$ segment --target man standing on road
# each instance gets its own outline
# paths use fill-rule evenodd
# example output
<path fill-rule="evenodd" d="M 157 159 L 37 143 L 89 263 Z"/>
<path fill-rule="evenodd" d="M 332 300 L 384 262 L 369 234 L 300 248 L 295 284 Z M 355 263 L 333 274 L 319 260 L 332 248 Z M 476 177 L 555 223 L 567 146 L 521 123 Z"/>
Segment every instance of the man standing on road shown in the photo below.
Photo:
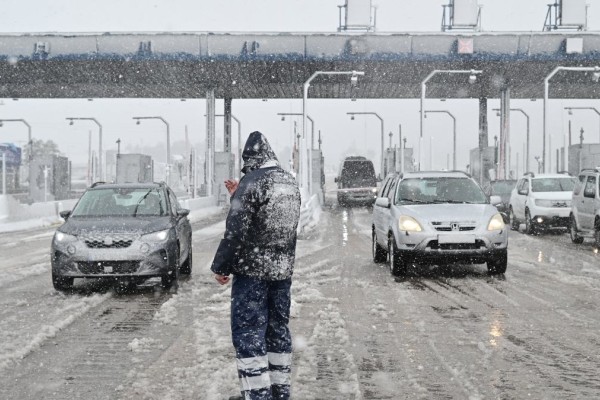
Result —
<path fill-rule="evenodd" d="M 281 168 L 267 140 L 259 131 L 250 134 L 242 154 L 244 165 L 241 171 L 245 174 L 239 182 L 229 180 L 224 183 L 232 196 L 230 210 L 227 218 L 225 235 L 219 246 L 211 267 L 217 281 L 223 285 L 230 281 L 229 275 L 233 275 L 231 297 L 231 319 L 232 339 L 236 352 L 238 375 L 240 379 L 242 397 L 235 396 L 229 399 L 264 400 L 290 398 L 292 343 L 288 325 L 291 300 L 291 279 L 295 260 L 296 234 L 300 211 L 300 196 L 297 184 L 293 176 Z"/>

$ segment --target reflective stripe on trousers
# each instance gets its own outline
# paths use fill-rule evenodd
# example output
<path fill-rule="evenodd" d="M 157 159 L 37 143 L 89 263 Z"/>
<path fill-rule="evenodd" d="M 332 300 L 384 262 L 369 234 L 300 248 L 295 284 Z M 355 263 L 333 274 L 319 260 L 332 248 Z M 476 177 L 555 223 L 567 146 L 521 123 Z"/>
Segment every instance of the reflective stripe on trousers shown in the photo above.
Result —
<path fill-rule="evenodd" d="M 238 370 L 242 392 L 245 399 L 257 400 L 288 399 L 290 395 L 292 348 L 291 336 L 288 327 L 289 319 L 291 279 L 280 281 L 265 281 L 243 276 L 234 276 L 232 286 L 231 321 L 233 343 L 236 350 Z"/>

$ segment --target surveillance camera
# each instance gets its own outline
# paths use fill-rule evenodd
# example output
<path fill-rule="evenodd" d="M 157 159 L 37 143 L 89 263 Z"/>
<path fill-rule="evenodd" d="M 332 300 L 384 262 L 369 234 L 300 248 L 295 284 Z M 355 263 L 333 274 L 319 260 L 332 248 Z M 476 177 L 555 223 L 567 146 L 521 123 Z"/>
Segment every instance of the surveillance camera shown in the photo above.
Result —
<path fill-rule="evenodd" d="M 70 120 L 69 125 L 73 125 L 74 123 L 74 121 L 72 120 Z"/>
<path fill-rule="evenodd" d="M 593 82 L 599 82 L 600 78 L 600 72 L 594 72 L 592 76 L 592 78 Z"/>
<path fill-rule="evenodd" d="M 573 115 L 572 109 L 568 109 L 568 115 Z"/>
<path fill-rule="evenodd" d="M 356 75 L 352 75 L 351 78 L 351 83 L 354 87 L 355 86 L 358 84 L 358 76 Z"/>
<path fill-rule="evenodd" d="M 468 81 L 470 84 L 474 84 L 476 82 L 477 78 L 475 74 L 471 74 L 469 77 Z"/>
<path fill-rule="evenodd" d="M 281 121 L 285 121 L 285 116 L 281 116 Z"/>
<path fill-rule="evenodd" d="M 140 120 L 137 120 L 136 123 L 138 125 L 140 125 Z"/>
<path fill-rule="evenodd" d="M 355 120 L 355 119 L 354 115 L 351 115 L 351 120 Z"/>

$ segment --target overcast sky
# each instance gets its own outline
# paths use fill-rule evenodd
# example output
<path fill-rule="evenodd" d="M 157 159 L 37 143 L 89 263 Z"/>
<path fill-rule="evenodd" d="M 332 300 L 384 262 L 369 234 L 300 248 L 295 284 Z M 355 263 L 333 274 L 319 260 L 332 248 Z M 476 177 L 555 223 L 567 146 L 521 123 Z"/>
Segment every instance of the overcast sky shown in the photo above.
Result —
<path fill-rule="evenodd" d="M 338 25 L 338 6 L 343 0 L 127 0 L 1 0 L 0 32 L 106 32 L 129 31 L 197 31 L 231 32 L 236 31 L 335 32 Z M 164 139 L 164 125 L 159 121 L 148 121 L 137 127 L 130 118 L 136 115 L 161 115 L 170 122 L 173 142 L 183 140 L 186 125 L 193 143 L 199 142 L 205 135 L 204 100 L 119 100 L 97 99 L 93 101 L 71 100 L 21 100 L 3 99 L 0 103 L 0 118 L 24 118 L 32 125 L 34 137 L 55 140 L 63 151 L 76 162 L 86 162 L 88 130 L 96 131 L 95 125 L 83 121 L 69 127 L 65 117 L 95 117 L 103 124 L 105 149 L 115 147 L 116 138 L 121 138 L 125 147 L 142 143 L 153 145 Z M 415 146 L 418 133 L 418 100 L 374 100 L 353 102 L 345 100 L 310 100 L 309 111 L 323 135 L 323 150 L 328 164 L 336 164 L 344 154 L 356 150 L 375 158 L 375 165 L 379 165 L 380 124 L 376 118 L 359 117 L 353 122 L 344 114 L 348 111 L 376 111 L 385 119 L 386 147 L 388 143 L 387 133 L 393 131 L 397 142 L 398 125 L 402 123 L 409 146 Z M 269 138 L 279 152 L 292 142 L 293 119 L 282 122 L 276 112 L 301 112 L 301 104 L 300 100 L 234 101 L 233 112 L 242 121 L 244 137 L 253 130 L 262 130 Z M 443 5 L 448 0 L 377 0 L 377 27 L 380 32 L 439 31 Z M 541 31 L 549 0 L 481 0 L 483 31 Z M 444 103 L 431 99 L 428 106 L 449 110 L 456 115 L 458 128 L 458 164 L 462 169 L 468 162 L 469 149 L 477 146 L 477 102 L 469 100 L 450 100 Z M 426 142 L 433 135 L 433 168 L 445 168 L 453 128 L 445 115 L 435 115 L 426 120 L 425 131 Z M 541 153 L 541 102 L 512 100 L 511 106 L 523 108 L 531 113 L 532 146 L 534 155 Z M 554 149 L 568 123 L 568 115 L 560 111 L 564 105 L 590 105 L 600 109 L 600 101 L 555 101 L 552 127 Z M 575 116 L 574 127 L 585 129 L 586 142 L 599 140 L 599 118 L 592 113 L 581 111 Z M 0 131 L 0 142 L 24 142 L 26 128 L 17 124 L 6 124 Z M 522 154 L 525 120 L 513 115 L 513 152 Z M 600 31 L 600 0 L 587 0 L 590 5 L 588 17 L 590 30 Z M 498 131 L 498 118 L 490 111 L 490 145 Z M 222 123 L 217 120 L 217 134 L 222 136 Z M 490 100 L 490 110 L 498 106 L 496 100 Z M 217 113 L 222 112 L 222 102 L 217 103 Z"/>

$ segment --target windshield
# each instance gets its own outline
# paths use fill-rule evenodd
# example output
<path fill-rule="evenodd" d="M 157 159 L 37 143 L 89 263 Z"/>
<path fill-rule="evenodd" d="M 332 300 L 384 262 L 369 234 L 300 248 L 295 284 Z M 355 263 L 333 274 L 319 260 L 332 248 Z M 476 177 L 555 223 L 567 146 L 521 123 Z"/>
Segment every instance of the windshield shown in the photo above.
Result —
<path fill-rule="evenodd" d="M 116 188 L 106 189 L 96 189 L 87 191 L 81 198 L 71 216 L 80 217 L 141 216 L 165 216 L 167 212 L 166 201 L 162 190 L 154 188 L 138 188 L 132 189 Z"/>
<path fill-rule="evenodd" d="M 348 161 L 344 162 L 344 166 L 341 175 L 341 181 L 343 189 L 344 188 L 376 187 L 377 186 L 374 168 L 372 162 L 367 160 L 361 161 Z"/>
<path fill-rule="evenodd" d="M 510 194 L 511 192 L 514 188 L 516 184 L 516 181 L 512 180 L 508 181 L 500 181 L 492 182 L 491 185 L 491 194 L 494 195 L 501 195 Z"/>
<path fill-rule="evenodd" d="M 564 178 L 536 178 L 531 181 L 532 189 L 533 192 L 564 192 L 573 191 L 575 184 L 578 181 L 574 178 L 570 177 L 566 177 Z"/>
<path fill-rule="evenodd" d="M 478 185 L 470 179 L 465 178 L 433 177 L 431 178 L 405 179 L 400 182 L 397 192 L 397 203 L 404 204 L 456 203 L 483 204 L 488 202 L 486 196 Z"/>

